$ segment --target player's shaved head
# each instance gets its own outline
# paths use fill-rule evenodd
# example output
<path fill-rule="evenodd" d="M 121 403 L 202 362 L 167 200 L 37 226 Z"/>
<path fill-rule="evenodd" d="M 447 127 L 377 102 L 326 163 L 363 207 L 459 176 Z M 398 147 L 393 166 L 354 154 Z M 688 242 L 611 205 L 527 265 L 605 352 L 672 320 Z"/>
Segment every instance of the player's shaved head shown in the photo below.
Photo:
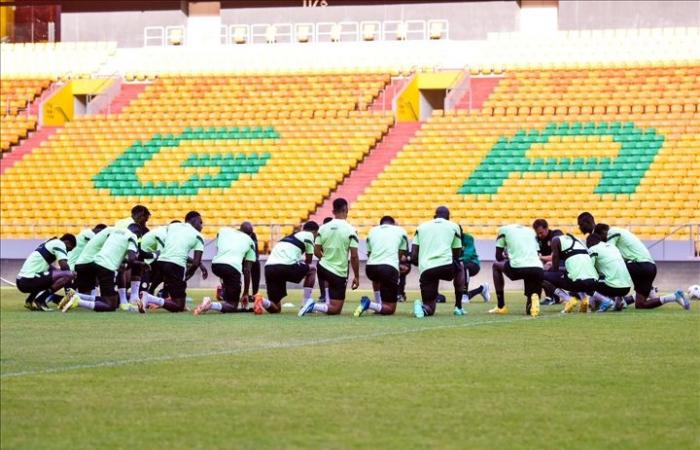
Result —
<path fill-rule="evenodd" d="M 241 223 L 240 227 L 240 231 L 250 236 L 251 235 L 253 234 L 253 226 L 250 222 L 246 221 Z"/>
<path fill-rule="evenodd" d="M 600 224 L 596 224 L 592 233 L 598 236 L 599 236 L 602 241 L 607 241 L 607 238 L 610 227 L 607 224 L 603 223 L 598 223 Z"/>
<path fill-rule="evenodd" d="M 140 225 L 136 223 L 133 223 L 128 226 L 128 230 L 135 234 L 137 237 L 141 237 L 144 233 L 144 228 Z"/>
<path fill-rule="evenodd" d="M 333 202 L 333 211 L 334 213 L 339 212 L 346 212 L 348 209 L 348 203 L 346 199 L 342 198 L 336 198 Z"/>
<path fill-rule="evenodd" d="M 319 227 L 318 223 L 312 220 L 310 220 L 305 223 L 303 227 L 303 230 L 313 232 L 318 231 Z"/>
<path fill-rule="evenodd" d="M 436 208 L 435 213 L 435 218 L 441 218 L 447 220 L 449 220 L 450 216 L 450 212 L 448 208 L 445 206 L 440 206 Z"/>
<path fill-rule="evenodd" d="M 131 216 L 134 222 L 144 225 L 148 220 L 150 218 L 151 214 L 147 207 L 139 204 L 134 206 L 131 210 Z"/>
<path fill-rule="evenodd" d="M 201 231 L 203 227 L 203 221 L 200 213 L 196 211 L 191 211 L 186 214 L 185 218 L 185 222 L 189 223 L 189 224 L 199 231 Z"/>
<path fill-rule="evenodd" d="M 594 233 L 592 233 L 587 237 L 586 242 L 586 246 L 590 248 L 602 242 L 602 237 Z"/>
<path fill-rule="evenodd" d="M 60 239 L 66 245 L 66 249 L 69 251 L 75 248 L 76 244 L 77 243 L 76 238 L 73 234 L 67 233 L 63 235 L 62 235 Z"/>
<path fill-rule="evenodd" d="M 592 214 L 588 212 L 584 212 L 578 215 L 577 221 L 580 231 L 585 234 L 589 234 L 593 232 L 595 226 L 595 222 L 594 218 Z"/>
<path fill-rule="evenodd" d="M 325 217 L 323 220 L 323 224 L 325 224 L 333 220 L 333 217 L 332 217 L 328 216 L 330 217 Z"/>
<path fill-rule="evenodd" d="M 395 223 L 394 217 L 386 215 L 388 216 L 383 216 L 380 221 L 380 225 L 388 224 L 390 225 L 394 225 Z"/>
<path fill-rule="evenodd" d="M 103 229 L 107 228 L 107 225 L 102 223 L 96 224 L 92 231 L 96 234 L 103 230 Z"/>

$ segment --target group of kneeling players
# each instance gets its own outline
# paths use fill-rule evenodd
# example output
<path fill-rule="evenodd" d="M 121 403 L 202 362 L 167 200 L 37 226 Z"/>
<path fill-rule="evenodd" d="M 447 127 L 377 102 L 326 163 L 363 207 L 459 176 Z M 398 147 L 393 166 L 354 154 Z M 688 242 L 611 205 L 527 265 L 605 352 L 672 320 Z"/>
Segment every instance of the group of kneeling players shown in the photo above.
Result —
<path fill-rule="evenodd" d="M 17 288 L 28 295 L 24 306 L 34 310 L 48 310 L 51 301 L 64 313 L 76 308 L 104 311 L 122 310 L 140 312 L 161 308 L 174 313 L 187 310 L 187 281 L 199 269 L 206 280 L 208 272 L 202 261 L 205 244 L 202 235 L 203 221 L 199 212 L 191 211 L 180 221 L 149 230 L 147 224 L 151 212 L 143 205 L 132 207 L 131 216 L 110 227 L 103 224 L 44 242 L 28 257 L 17 276 Z M 681 290 L 659 298 L 651 291 L 657 268 L 646 246 L 630 231 L 595 222 L 590 212 L 578 215 L 579 230 L 588 237 L 584 243 L 571 234 L 549 229 L 546 220 L 536 219 L 532 228 L 514 224 L 499 228 L 493 274 L 497 305 L 490 314 L 508 314 L 504 294 L 504 275 L 513 280 L 523 280 L 527 315 L 538 316 L 542 305 L 563 303 L 563 312 L 620 310 L 630 305 L 644 309 L 674 302 L 689 310 L 690 304 Z M 347 222 L 348 202 L 340 197 L 333 202 L 333 216 L 320 225 L 308 220 L 299 230 L 279 241 L 273 248 L 264 267 L 267 298 L 257 292 L 255 269 L 259 271 L 257 241 L 251 223 L 245 222 L 237 229 L 222 226 L 215 239 L 216 251 L 210 269 L 222 282 L 214 301 L 208 296 L 192 310 L 196 316 L 213 310 L 223 313 L 253 312 L 257 314 L 281 312 L 288 282 L 303 283 L 303 298 L 298 316 L 314 313 L 336 315 L 342 312 L 348 281 L 354 291 L 360 286 L 358 246 L 360 242 L 355 228 Z M 434 315 L 439 297 L 439 281 L 452 281 L 455 297 L 454 315 L 465 315 L 464 305 L 479 294 L 486 303 L 491 297 L 488 283 L 469 291 L 469 279 L 479 272 L 480 265 L 473 238 L 451 219 L 448 207 L 437 207 L 434 218 L 418 226 L 409 251 L 408 236 L 392 217 L 386 216 L 368 233 L 366 275 L 372 282 L 374 299 L 363 297 L 353 316 L 358 317 L 370 310 L 383 315 L 393 315 L 400 296 L 399 289 L 412 265 L 418 267 L 421 299 L 414 301 L 413 313 L 418 318 Z M 318 302 L 312 297 L 317 278 L 322 295 Z M 539 301 L 543 287 L 547 297 Z M 319 259 L 315 266 L 311 263 L 315 255 Z M 634 287 L 635 297 L 628 295 Z"/>

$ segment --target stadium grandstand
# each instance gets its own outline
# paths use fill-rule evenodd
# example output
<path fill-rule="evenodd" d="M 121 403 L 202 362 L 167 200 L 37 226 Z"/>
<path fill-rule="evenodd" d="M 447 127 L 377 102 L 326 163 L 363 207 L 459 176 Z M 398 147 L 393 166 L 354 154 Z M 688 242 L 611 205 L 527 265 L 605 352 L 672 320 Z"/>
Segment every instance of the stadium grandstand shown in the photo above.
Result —
<path fill-rule="evenodd" d="M 483 269 L 471 281 L 486 288 L 497 276 L 506 224 L 521 224 L 531 231 L 535 219 L 546 219 L 545 228 L 585 236 L 580 214 L 586 212 L 613 229 L 625 229 L 640 239 L 659 268 L 653 289 L 668 291 L 700 284 L 700 1 L 529 0 L 505 1 L 318 0 L 220 1 L 163 0 L 153 1 L 0 0 L 0 230 L 2 283 L 13 285 L 29 254 L 56 237 L 78 234 L 101 223 L 118 228 L 136 204 L 147 206 L 149 231 L 201 214 L 202 259 L 187 261 L 189 287 L 213 290 L 224 276 L 206 276 L 216 255 L 221 227 L 233 227 L 255 237 L 255 264 L 266 261 L 277 244 L 290 242 L 309 220 L 320 224 L 338 212 L 338 199 L 347 199 L 347 220 L 357 232 L 362 288 L 378 290 L 364 275 L 370 251 L 367 237 L 389 215 L 412 240 L 421 224 L 441 216 L 441 205 L 450 208 L 447 217 L 471 235 Z M 401 282 L 411 291 L 423 287 L 416 267 Z M 7 447 L 52 447 L 45 441 L 17 439 Z M 322 442 L 268 443 L 262 447 L 320 447 Z M 448 448 L 455 443 L 416 441 L 403 446 Z M 24 368 L 3 368 L 3 380 L 21 374 Z M 324 252 L 317 240 L 307 257 L 319 259 Z M 111 442 L 103 447 L 139 447 L 139 442 Z M 506 290 L 519 289 L 519 281 L 505 280 Z M 698 432 L 694 429 L 687 448 L 698 444 Z M 137 284 L 131 300 L 146 292 Z M 220 442 L 204 442 L 201 447 L 222 447 Z M 494 447 L 519 448 L 504 440 Z M 629 447 L 654 448 L 634 441 Z"/>
<path fill-rule="evenodd" d="M 439 204 L 447 204 L 487 247 L 499 224 L 547 215 L 556 227 L 572 226 L 576 211 L 606 212 L 612 224 L 629 227 L 670 259 L 688 259 L 697 253 L 699 203 L 697 161 L 700 39 L 694 2 L 679 2 L 670 28 L 651 6 L 638 11 L 614 2 L 597 2 L 593 12 L 607 22 L 581 28 L 579 11 L 584 2 L 560 2 L 438 2 L 433 5 L 392 2 L 375 9 L 338 1 L 323 8 L 319 2 L 237 6 L 232 2 L 193 2 L 190 6 L 158 1 L 158 10 L 135 10 L 126 2 L 105 2 L 88 7 L 81 1 L 29 8 L 52 19 L 28 34 L 22 5 L 5 15 L 5 34 L 30 42 L 2 43 L 2 239 L 38 239 L 68 231 L 75 232 L 93 222 L 97 212 L 107 221 L 120 217 L 136 202 L 148 204 L 153 212 L 152 224 L 163 224 L 198 205 L 212 227 L 249 220 L 257 225 L 266 250 L 301 221 L 329 215 L 328 202 L 336 195 L 350 198 L 354 222 L 363 237 L 384 211 L 393 215 L 410 231 Z M 70 182 L 53 185 L 44 182 L 57 165 L 70 174 Z"/>

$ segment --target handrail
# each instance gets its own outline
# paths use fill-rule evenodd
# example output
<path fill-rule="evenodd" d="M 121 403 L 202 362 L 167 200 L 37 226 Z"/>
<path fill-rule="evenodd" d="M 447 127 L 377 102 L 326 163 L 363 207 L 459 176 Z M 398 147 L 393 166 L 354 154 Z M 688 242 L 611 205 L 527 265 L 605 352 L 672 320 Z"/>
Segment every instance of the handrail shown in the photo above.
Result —
<path fill-rule="evenodd" d="M 467 90 L 471 90 L 471 79 L 469 69 L 465 67 L 454 84 L 452 88 L 449 89 L 444 102 L 444 107 L 445 111 L 450 111 L 454 110 L 456 105 L 463 96 Z"/>
<path fill-rule="evenodd" d="M 396 115 L 397 111 L 398 105 L 398 100 L 413 80 L 415 76 L 415 72 L 411 72 L 409 76 L 404 78 L 405 82 L 401 89 L 395 94 L 392 100 L 392 109 Z"/>
<path fill-rule="evenodd" d="M 39 127 L 43 126 L 43 107 L 46 101 L 48 101 L 55 93 L 58 90 L 65 86 L 65 82 L 53 82 L 49 88 L 45 90 L 39 98 L 35 100 L 38 106 L 38 125 Z"/>
<path fill-rule="evenodd" d="M 104 77 L 106 77 L 104 82 L 100 84 L 99 89 L 109 82 L 113 84 L 94 96 L 89 96 L 86 114 L 97 114 L 102 113 L 106 110 L 107 115 L 111 113 L 111 103 L 114 98 L 121 91 L 122 79 L 118 71 L 115 71 L 111 74 Z"/>
<path fill-rule="evenodd" d="M 63 116 L 65 121 L 67 122 L 71 120 L 69 118 L 67 115 L 63 109 L 63 108 L 59 106 L 55 106 L 55 109 L 60 112 Z"/>

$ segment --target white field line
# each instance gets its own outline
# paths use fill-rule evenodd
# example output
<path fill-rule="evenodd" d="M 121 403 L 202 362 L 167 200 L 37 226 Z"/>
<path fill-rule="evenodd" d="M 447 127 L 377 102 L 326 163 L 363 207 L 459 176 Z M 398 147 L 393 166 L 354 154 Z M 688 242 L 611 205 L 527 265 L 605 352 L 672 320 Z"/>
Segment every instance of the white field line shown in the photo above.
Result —
<path fill-rule="evenodd" d="M 468 328 L 482 325 L 499 324 L 504 324 L 532 320 L 539 321 L 549 318 L 562 316 L 557 314 L 534 319 L 527 317 L 500 320 L 496 319 L 485 321 L 469 322 L 457 325 L 446 325 L 430 327 L 424 327 L 379 333 L 351 336 L 345 336 L 320 339 L 315 339 L 284 343 L 274 343 L 235 349 L 189 353 L 137 358 L 111 360 L 89 364 L 83 364 L 60 367 L 4 373 L 0 375 L 0 379 L 14 378 L 19 377 L 63 373 L 86 369 L 108 368 L 128 365 L 164 362 L 194 358 L 203 358 L 215 356 L 225 356 L 252 353 L 260 351 L 283 349 L 292 349 L 310 346 L 339 344 L 358 341 L 363 341 L 390 336 L 404 335 L 439 330 Z M 430 321 L 429 317 L 423 320 Z"/>

